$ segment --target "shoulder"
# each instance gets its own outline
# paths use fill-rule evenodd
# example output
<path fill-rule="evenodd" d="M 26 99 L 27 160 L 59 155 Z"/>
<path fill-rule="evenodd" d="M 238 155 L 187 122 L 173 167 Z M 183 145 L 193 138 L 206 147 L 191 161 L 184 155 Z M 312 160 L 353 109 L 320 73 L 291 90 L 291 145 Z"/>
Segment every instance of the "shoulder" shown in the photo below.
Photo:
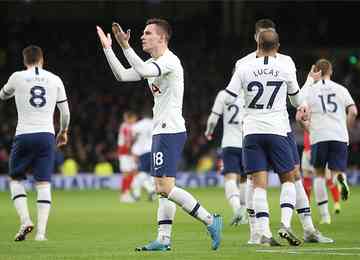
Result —
<path fill-rule="evenodd" d="M 279 59 L 281 62 L 291 66 L 295 67 L 295 64 L 292 58 L 288 55 L 282 54 L 283 53 L 278 53 Z"/>
<path fill-rule="evenodd" d="M 235 68 L 236 68 L 242 64 L 254 59 L 256 59 L 256 52 L 252 52 L 247 55 L 237 60 L 235 64 Z"/>

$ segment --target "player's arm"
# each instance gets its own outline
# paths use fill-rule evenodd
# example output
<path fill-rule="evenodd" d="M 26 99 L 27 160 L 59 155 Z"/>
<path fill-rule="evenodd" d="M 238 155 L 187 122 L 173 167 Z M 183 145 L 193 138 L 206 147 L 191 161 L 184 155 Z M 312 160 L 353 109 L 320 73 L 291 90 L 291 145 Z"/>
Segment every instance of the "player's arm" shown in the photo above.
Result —
<path fill-rule="evenodd" d="M 16 87 L 15 80 L 15 73 L 11 75 L 8 81 L 0 91 L 0 98 L 1 100 L 5 100 L 9 99 L 13 97 L 15 92 L 15 85 Z"/>
<path fill-rule="evenodd" d="M 112 45 L 112 41 L 111 36 L 108 32 L 107 37 L 105 34 L 102 29 L 98 26 L 97 25 L 97 30 L 98 36 L 102 45 L 104 53 L 112 71 L 115 77 L 118 81 L 137 81 L 141 80 L 141 78 L 137 72 L 132 68 L 126 69 L 117 58 L 113 51 L 111 47 Z"/>
<path fill-rule="evenodd" d="M 241 66 L 237 66 L 239 67 L 236 67 L 231 79 L 228 85 L 225 90 L 224 104 L 227 105 L 234 103 L 239 94 L 242 87 L 242 83 L 240 74 L 241 72 Z"/>
<path fill-rule="evenodd" d="M 351 104 L 353 105 L 349 105 L 346 109 L 347 113 L 347 126 L 348 128 L 352 128 L 354 126 L 356 118 L 358 114 L 358 112 L 357 108 L 355 104 Z"/>
<path fill-rule="evenodd" d="M 219 119 L 223 112 L 224 103 L 223 100 L 224 96 L 224 92 L 222 91 L 220 91 L 217 96 L 213 105 L 211 113 L 207 121 L 207 127 L 204 134 L 205 136 L 208 140 L 212 140 L 212 136 L 217 124 Z"/>
<path fill-rule="evenodd" d="M 68 135 L 67 137 L 70 120 L 70 113 L 68 104 L 67 100 L 65 100 L 63 101 L 57 102 L 57 108 L 59 109 L 60 113 L 60 129 L 57 136 L 57 146 L 59 147 L 67 144 L 68 140 Z"/>

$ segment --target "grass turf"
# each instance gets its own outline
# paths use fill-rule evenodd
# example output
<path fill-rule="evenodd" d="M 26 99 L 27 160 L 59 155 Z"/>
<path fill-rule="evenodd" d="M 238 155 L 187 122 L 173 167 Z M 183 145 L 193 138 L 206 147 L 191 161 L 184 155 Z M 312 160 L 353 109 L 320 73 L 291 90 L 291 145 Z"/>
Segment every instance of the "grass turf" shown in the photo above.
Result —
<path fill-rule="evenodd" d="M 335 239 L 335 243 L 326 245 L 306 244 L 299 248 L 285 246 L 280 248 L 268 248 L 246 245 L 249 236 L 247 224 L 239 227 L 230 227 L 229 224 L 232 214 L 230 207 L 224 197 L 223 188 L 189 189 L 209 211 L 219 213 L 224 217 L 224 228 L 222 246 L 218 251 L 210 251 L 210 239 L 204 226 L 178 208 L 173 229 L 172 244 L 173 251 L 167 252 L 134 252 L 135 247 L 146 243 L 154 239 L 157 231 L 156 220 L 157 202 L 151 203 L 144 199 L 140 202 L 133 204 L 121 204 L 118 199 L 118 192 L 106 190 L 76 191 L 54 191 L 53 196 L 53 205 L 48 226 L 48 242 L 34 242 L 34 230 L 25 242 L 13 242 L 13 238 L 18 229 L 19 222 L 8 193 L 0 192 L 0 260 L 35 259 L 57 260 L 64 259 L 179 259 L 265 259 L 291 258 L 304 260 L 309 259 L 360 259 L 360 211 L 359 207 L 360 197 L 360 187 L 352 187 L 350 200 L 342 204 L 341 214 L 332 217 L 332 225 L 320 226 L 321 232 Z M 270 189 L 269 194 L 272 234 L 277 237 L 276 233 L 279 226 L 279 189 Z M 36 221 L 36 196 L 35 192 L 29 192 L 29 206 L 33 220 Z M 293 217 L 293 231 L 302 237 L 302 232 L 297 216 Z M 313 215 L 314 223 L 318 226 L 318 209 L 313 205 Z M 285 241 L 281 242 L 286 245 Z"/>

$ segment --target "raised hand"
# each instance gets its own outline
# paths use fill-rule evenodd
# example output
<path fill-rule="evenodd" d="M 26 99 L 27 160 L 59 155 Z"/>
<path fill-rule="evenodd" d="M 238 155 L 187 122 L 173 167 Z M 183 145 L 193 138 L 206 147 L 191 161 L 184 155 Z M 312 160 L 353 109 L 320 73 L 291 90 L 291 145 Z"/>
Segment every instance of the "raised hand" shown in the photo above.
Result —
<path fill-rule="evenodd" d="M 104 48 L 111 48 L 112 44 L 112 41 L 110 33 L 107 34 L 107 37 L 101 27 L 97 26 L 96 27 L 98 36 L 103 47 Z"/>
<path fill-rule="evenodd" d="M 130 38 L 130 29 L 128 29 L 126 33 L 122 30 L 121 26 L 117 23 L 113 22 L 112 26 L 112 30 L 116 40 L 121 47 L 126 49 L 130 47 L 128 42 Z"/>
<path fill-rule="evenodd" d="M 313 79 L 315 82 L 321 79 L 321 70 L 317 71 L 315 71 L 315 65 L 312 65 L 311 69 L 308 75 L 308 77 L 314 78 Z"/>

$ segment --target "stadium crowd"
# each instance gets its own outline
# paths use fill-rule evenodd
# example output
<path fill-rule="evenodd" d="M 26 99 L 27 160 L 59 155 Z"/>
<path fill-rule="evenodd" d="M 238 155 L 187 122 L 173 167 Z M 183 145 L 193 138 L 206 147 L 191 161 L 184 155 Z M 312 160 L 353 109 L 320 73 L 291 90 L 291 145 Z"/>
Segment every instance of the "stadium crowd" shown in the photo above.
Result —
<path fill-rule="evenodd" d="M 8 47 L 0 50 L 0 81 L 3 85 L 12 72 L 23 67 L 21 57 L 21 49 L 28 44 L 33 43 L 43 47 L 48 62 L 45 66 L 61 76 L 64 81 L 72 114 L 69 145 L 63 150 L 57 152 L 58 166 L 63 162 L 64 158 L 73 158 L 79 164 L 79 172 L 93 172 L 96 163 L 105 158 L 118 171 L 116 147 L 117 147 L 117 135 L 123 112 L 127 110 L 132 110 L 139 113 L 152 108 L 152 98 L 145 82 L 137 83 L 118 83 L 107 64 L 96 34 L 94 23 L 66 24 L 67 30 L 63 30 L 64 24 L 52 22 L 51 26 L 39 26 L 38 22 L 20 18 L 17 22 L 8 24 Z M 185 40 L 185 26 L 174 25 L 174 29 L 179 31 L 172 44 L 183 62 L 185 73 L 184 115 L 187 125 L 189 137 L 185 147 L 184 156 L 180 168 L 184 170 L 194 170 L 198 162 L 205 156 L 216 157 L 216 148 L 219 144 L 219 139 L 208 144 L 203 135 L 208 114 L 217 91 L 225 87 L 230 79 L 230 73 L 235 61 L 255 46 L 246 44 L 244 49 L 237 41 L 210 40 L 210 33 L 201 29 L 204 25 L 198 24 L 199 28 L 195 28 L 190 37 Z M 9 154 L 17 120 L 15 107 L 12 100 L 0 103 L 0 174 L 6 174 Z M 334 79 L 348 87 L 357 104 L 360 99 L 360 89 L 359 64 L 350 64 L 346 52 L 336 56 L 331 55 L 327 58 L 335 60 Z M 292 56 L 296 63 L 298 71 L 298 79 L 300 86 L 304 81 L 305 73 L 322 51 L 305 51 L 286 47 L 281 51 Z M 360 120 L 350 134 L 350 144 L 349 163 L 352 168 L 360 169 Z M 133 37 L 140 37 L 142 24 L 133 29 Z M 302 133 L 300 128 L 296 131 L 298 144 L 302 146 Z M 104 24 L 105 29 L 110 29 L 110 24 Z M 115 51 L 119 52 L 120 48 L 114 47 Z M 220 136 L 219 127 L 216 134 Z M 141 48 L 135 45 L 135 49 Z M 55 171 L 60 171 L 58 167 Z"/>

